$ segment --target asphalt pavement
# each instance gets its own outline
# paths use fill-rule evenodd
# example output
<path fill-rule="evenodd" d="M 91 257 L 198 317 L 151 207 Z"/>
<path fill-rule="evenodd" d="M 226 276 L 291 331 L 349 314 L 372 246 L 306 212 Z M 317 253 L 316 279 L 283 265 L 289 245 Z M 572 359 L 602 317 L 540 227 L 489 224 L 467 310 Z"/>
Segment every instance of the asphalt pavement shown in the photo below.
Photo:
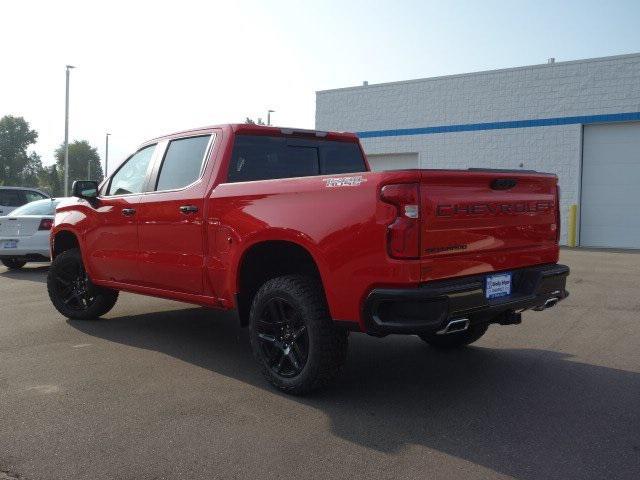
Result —
<path fill-rule="evenodd" d="M 525 314 L 522 326 L 495 326 L 474 346 L 455 352 L 439 352 L 413 336 L 391 336 L 381 339 L 352 333 L 347 369 L 331 388 L 303 399 L 277 393 L 263 380 L 252 358 L 246 332 L 229 315 L 184 304 L 123 293 L 116 307 L 102 320 L 85 322 L 64 320 L 50 305 L 44 284 L 48 266 L 34 265 L 13 273 L 0 266 L 0 479 L 193 479 L 198 478 L 377 479 L 640 479 L 640 253 L 562 250 L 562 261 L 571 267 L 570 297 L 549 311 Z"/>

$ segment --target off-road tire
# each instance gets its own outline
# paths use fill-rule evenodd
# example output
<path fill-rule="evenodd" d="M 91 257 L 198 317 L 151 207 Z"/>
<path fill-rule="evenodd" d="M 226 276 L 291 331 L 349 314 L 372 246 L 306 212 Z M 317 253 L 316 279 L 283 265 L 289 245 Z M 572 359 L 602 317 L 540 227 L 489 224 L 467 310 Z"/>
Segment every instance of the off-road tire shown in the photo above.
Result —
<path fill-rule="evenodd" d="M 486 332 L 488 328 L 488 324 L 479 324 L 475 325 L 471 325 L 467 330 L 460 332 L 441 335 L 432 334 L 424 335 L 420 335 L 420 338 L 431 346 L 443 349 L 450 349 L 462 347 L 470 344 L 480 339 Z"/>
<path fill-rule="evenodd" d="M 85 308 L 73 308 L 65 301 L 67 297 L 62 295 L 63 287 L 60 280 L 62 271 L 67 272 L 74 269 L 84 272 L 84 268 L 80 251 L 77 249 L 71 249 L 63 252 L 56 257 L 50 267 L 47 279 L 47 288 L 49 296 L 55 308 L 64 316 L 70 319 L 77 320 L 90 320 L 97 319 L 111 310 L 117 301 L 118 295 L 118 291 L 96 286 L 86 277 L 87 290 L 91 300 L 87 304 Z"/>
<path fill-rule="evenodd" d="M 348 348 L 348 331 L 335 326 L 330 316 L 322 287 L 316 279 L 302 275 L 287 275 L 272 279 L 263 284 L 253 298 L 250 312 L 249 331 L 252 350 L 263 374 L 270 383 L 280 390 L 289 394 L 300 395 L 310 392 L 326 385 L 339 374 L 345 362 Z M 306 339 L 307 355 L 304 365 L 298 373 L 288 377 L 276 373 L 263 344 L 264 340 L 258 335 L 265 322 L 265 312 L 271 301 L 285 302 L 288 306 L 289 316 L 297 318 L 298 325 L 304 325 L 307 335 Z"/>

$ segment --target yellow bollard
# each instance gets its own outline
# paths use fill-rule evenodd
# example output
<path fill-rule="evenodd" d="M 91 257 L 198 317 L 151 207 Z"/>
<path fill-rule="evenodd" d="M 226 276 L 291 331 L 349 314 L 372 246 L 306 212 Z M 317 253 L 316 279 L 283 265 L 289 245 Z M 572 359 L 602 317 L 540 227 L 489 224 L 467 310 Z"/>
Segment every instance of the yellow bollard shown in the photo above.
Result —
<path fill-rule="evenodd" d="M 576 247 L 576 239 L 577 217 L 577 205 L 574 204 L 569 207 L 568 218 L 567 243 L 569 247 Z"/>

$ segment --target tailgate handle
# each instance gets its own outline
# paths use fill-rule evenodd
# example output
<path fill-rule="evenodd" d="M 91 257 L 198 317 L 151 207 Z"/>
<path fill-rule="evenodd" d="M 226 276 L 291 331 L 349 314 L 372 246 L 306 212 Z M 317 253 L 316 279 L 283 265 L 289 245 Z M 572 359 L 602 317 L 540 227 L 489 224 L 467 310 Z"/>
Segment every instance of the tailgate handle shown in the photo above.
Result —
<path fill-rule="evenodd" d="M 497 178 L 492 180 L 490 185 L 493 190 L 507 190 L 512 188 L 517 185 L 517 180 L 512 178 Z"/>

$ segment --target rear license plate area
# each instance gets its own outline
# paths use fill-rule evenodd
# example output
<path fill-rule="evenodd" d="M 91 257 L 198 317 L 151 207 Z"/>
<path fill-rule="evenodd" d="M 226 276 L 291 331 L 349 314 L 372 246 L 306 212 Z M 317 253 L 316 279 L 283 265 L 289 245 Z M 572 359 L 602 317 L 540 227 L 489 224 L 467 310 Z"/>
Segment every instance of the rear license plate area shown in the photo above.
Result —
<path fill-rule="evenodd" d="M 490 275 L 485 278 L 485 295 L 486 299 L 492 299 L 504 297 L 510 295 L 512 291 L 512 273 L 500 273 L 502 274 Z"/>
<path fill-rule="evenodd" d="M 13 249 L 17 248 L 18 240 L 5 240 L 3 243 L 3 248 L 8 249 Z"/>

